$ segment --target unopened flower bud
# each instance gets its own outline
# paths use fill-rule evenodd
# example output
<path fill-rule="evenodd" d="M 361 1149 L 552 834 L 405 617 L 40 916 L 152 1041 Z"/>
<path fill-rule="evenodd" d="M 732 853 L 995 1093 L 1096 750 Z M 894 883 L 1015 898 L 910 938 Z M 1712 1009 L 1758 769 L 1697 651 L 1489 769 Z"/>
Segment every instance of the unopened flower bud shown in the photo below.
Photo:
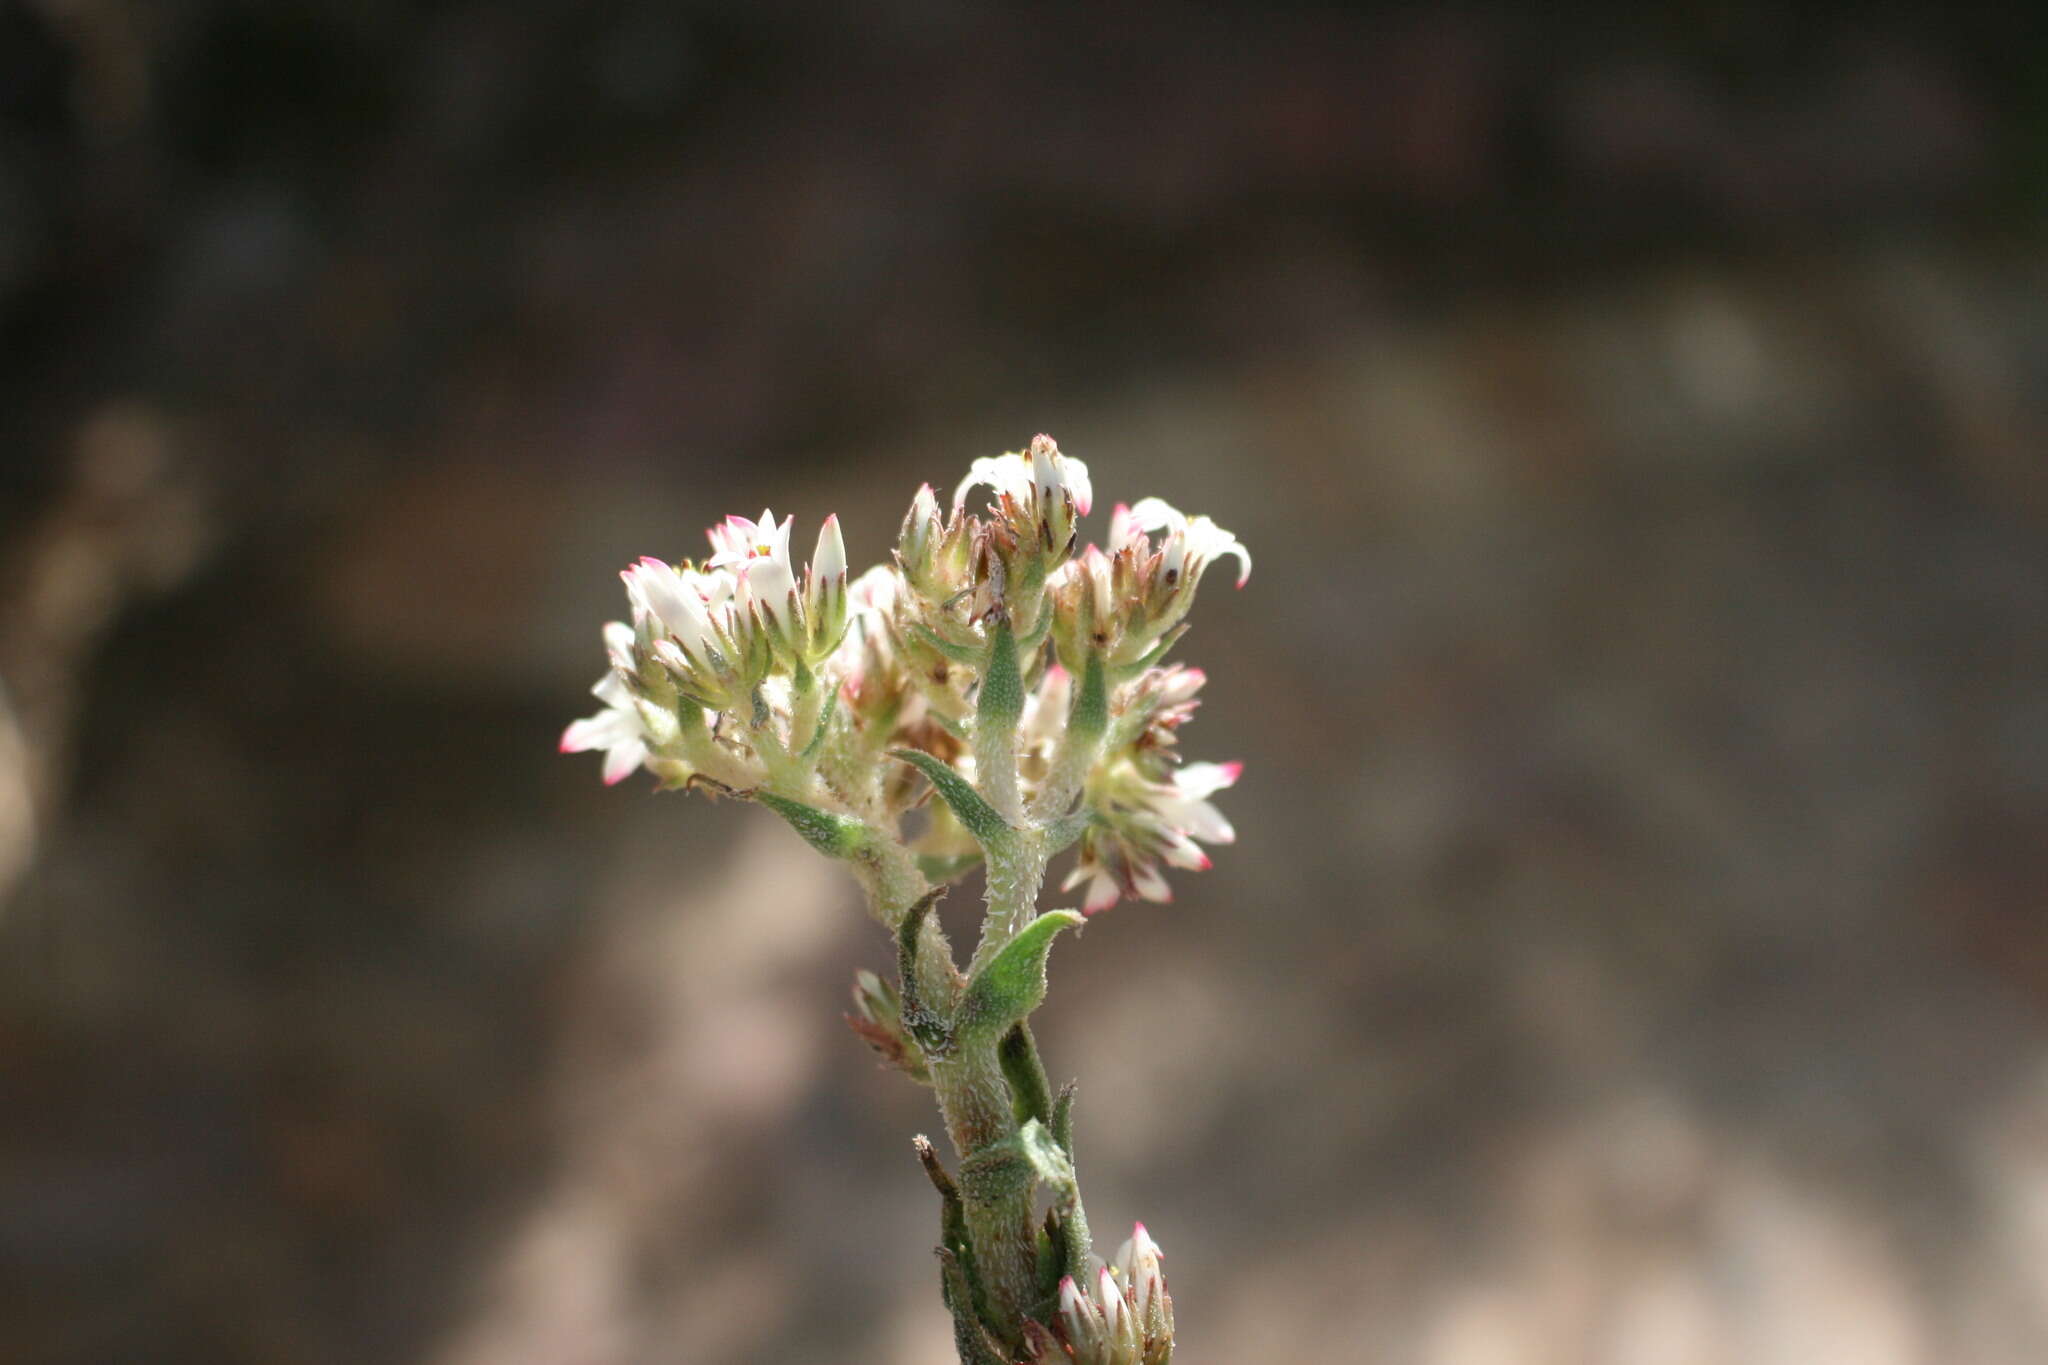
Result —
<path fill-rule="evenodd" d="M 973 537 L 967 520 L 957 512 L 949 519 L 943 519 L 930 484 L 921 485 L 907 514 L 900 533 L 896 559 L 905 579 L 921 595 L 934 603 L 948 603 L 969 584 L 968 569 Z"/>
<path fill-rule="evenodd" d="M 1118 1365 L 1136 1365 L 1142 1344 L 1135 1315 L 1113 1271 L 1105 1265 L 1098 1274 L 1097 1298 L 1100 1302 L 1112 1353 L 1110 1358 Z"/>
<path fill-rule="evenodd" d="M 1058 1319 L 1062 1335 L 1077 1365 L 1114 1365 L 1111 1336 L 1101 1308 L 1087 1292 L 1081 1289 L 1072 1276 L 1062 1277 L 1059 1289 Z"/>
<path fill-rule="evenodd" d="M 1142 1365 L 1163 1365 L 1171 1353 L 1173 1330 L 1172 1306 L 1161 1267 L 1163 1254 L 1141 1223 L 1136 1223 L 1132 1234 L 1119 1251 L 1117 1263 L 1143 1343 Z"/>
<path fill-rule="evenodd" d="M 1054 615 L 1053 636 L 1055 650 L 1064 667 L 1080 674 L 1090 653 L 1112 654 L 1123 632 L 1123 615 L 1117 608 L 1114 587 L 1115 566 L 1099 547 L 1090 545 L 1055 574 L 1050 585 Z"/>
<path fill-rule="evenodd" d="M 827 517 L 820 531 L 816 549 L 805 575 L 804 614 L 806 628 L 805 663 L 814 669 L 833 653 L 845 632 L 848 619 L 848 585 L 845 552 L 837 515 Z"/>
<path fill-rule="evenodd" d="M 970 489 L 985 484 L 997 494 L 982 544 L 986 554 L 1001 565 L 985 564 L 981 577 L 990 582 L 994 598 L 1003 601 L 1019 631 L 1030 631 L 1042 603 L 1038 591 L 1048 576 L 1069 558 L 1074 548 L 1077 522 L 1092 506 L 1092 488 L 1086 464 L 1062 455 L 1051 437 L 1042 434 L 1034 438 L 1028 452 L 976 459 L 954 495 L 956 515 L 963 509 Z"/>
<path fill-rule="evenodd" d="M 847 1024 L 889 1065 L 901 1070 L 921 1083 L 929 1083 L 930 1079 L 922 1051 L 906 1032 L 901 1017 L 901 1002 L 897 989 L 871 971 L 863 970 L 857 972 L 852 994 L 856 1012 L 846 1015 Z"/>

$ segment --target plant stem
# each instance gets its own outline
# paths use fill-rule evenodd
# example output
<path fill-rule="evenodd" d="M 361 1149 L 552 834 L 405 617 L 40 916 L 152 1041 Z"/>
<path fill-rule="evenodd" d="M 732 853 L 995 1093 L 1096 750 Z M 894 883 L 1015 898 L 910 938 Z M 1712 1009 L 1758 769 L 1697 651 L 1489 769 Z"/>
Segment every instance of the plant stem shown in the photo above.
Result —
<path fill-rule="evenodd" d="M 993 1045 L 960 1050 L 951 1058 L 930 1061 L 930 1069 L 948 1134 L 963 1165 L 962 1200 L 964 1215 L 974 1250 L 977 1271 L 996 1322 L 989 1323 L 1008 1343 L 1018 1341 L 1022 1316 L 1037 1292 L 1037 1250 L 1034 1223 L 1034 1191 L 1030 1183 L 975 1180 L 965 1169 L 971 1158 L 1013 1136 L 1017 1126 L 1012 1110 L 1011 1093 Z"/>

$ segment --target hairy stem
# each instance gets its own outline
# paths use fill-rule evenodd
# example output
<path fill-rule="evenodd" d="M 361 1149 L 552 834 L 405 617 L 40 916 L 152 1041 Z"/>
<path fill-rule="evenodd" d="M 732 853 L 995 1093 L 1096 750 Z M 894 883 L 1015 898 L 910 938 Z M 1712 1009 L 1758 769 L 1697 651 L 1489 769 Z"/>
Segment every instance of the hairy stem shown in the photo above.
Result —
<path fill-rule="evenodd" d="M 976 1264 L 995 1321 L 989 1324 L 1008 1342 L 1018 1341 L 1022 1316 L 1037 1293 L 1037 1254 L 1033 1190 L 1029 1184 L 979 1180 L 963 1174 L 962 1191 L 964 1216 L 974 1249 Z M 983 1045 L 929 1064 L 948 1134 L 966 1172 L 974 1156 L 1002 1143 L 1017 1131 L 1010 1091 L 994 1046 Z"/>

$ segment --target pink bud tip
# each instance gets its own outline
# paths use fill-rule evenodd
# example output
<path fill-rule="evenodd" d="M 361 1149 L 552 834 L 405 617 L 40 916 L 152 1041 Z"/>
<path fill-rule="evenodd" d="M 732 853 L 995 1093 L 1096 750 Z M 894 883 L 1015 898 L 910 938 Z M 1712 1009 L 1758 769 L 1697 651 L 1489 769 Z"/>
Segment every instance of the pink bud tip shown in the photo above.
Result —
<path fill-rule="evenodd" d="M 1066 677 L 1066 670 L 1055 661 L 1047 665 L 1045 672 L 1045 677 L 1048 681 L 1056 682 Z"/>
<path fill-rule="evenodd" d="M 1200 855 L 1201 860 L 1196 870 L 1201 871 L 1207 871 L 1213 869 L 1213 862 L 1205 852 Z"/>
<path fill-rule="evenodd" d="M 609 787 L 616 785 L 630 775 L 630 771 L 603 777 L 604 784 Z"/>
<path fill-rule="evenodd" d="M 1226 776 L 1228 783 L 1234 784 L 1241 775 L 1244 767 L 1244 762 L 1232 760 L 1218 765 Z"/>
<path fill-rule="evenodd" d="M 574 727 L 573 725 L 564 731 L 559 743 L 558 752 L 566 754 L 570 753 L 581 752 L 581 750 L 573 746 L 570 735 Z"/>

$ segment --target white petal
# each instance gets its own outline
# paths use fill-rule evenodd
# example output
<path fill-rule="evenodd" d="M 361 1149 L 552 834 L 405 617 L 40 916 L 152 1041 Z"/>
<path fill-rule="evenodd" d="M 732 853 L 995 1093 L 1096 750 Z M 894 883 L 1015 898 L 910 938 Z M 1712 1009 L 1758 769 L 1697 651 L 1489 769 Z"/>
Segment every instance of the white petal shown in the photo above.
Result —
<path fill-rule="evenodd" d="M 957 488 L 953 499 L 956 511 L 964 505 L 968 491 L 978 485 L 987 485 L 999 495 L 1007 494 L 1015 500 L 1022 501 L 1029 495 L 1032 479 L 1030 464 L 1021 454 L 1006 454 L 998 456 L 977 458 L 971 462 L 969 474 Z"/>
<path fill-rule="evenodd" d="M 1207 871 L 1212 865 L 1211 860 L 1187 834 L 1176 830 L 1169 834 L 1161 855 L 1171 865 L 1192 871 Z"/>
<path fill-rule="evenodd" d="M 1141 898 L 1158 903 L 1172 902 L 1172 889 L 1154 864 L 1134 862 L 1131 868 L 1134 889 Z"/>
<path fill-rule="evenodd" d="M 1166 530 L 1170 532 L 1187 526 L 1187 517 L 1162 499 L 1155 497 L 1147 497 L 1140 500 L 1129 509 L 1129 515 L 1134 525 L 1144 531 Z"/>
<path fill-rule="evenodd" d="M 1113 555 L 1146 540 L 1144 530 L 1130 508 L 1119 503 L 1113 510 L 1107 548 L 1108 554 Z"/>
<path fill-rule="evenodd" d="M 622 744 L 638 741 L 643 734 L 636 714 L 624 710 L 608 709 L 592 717 L 577 720 L 565 729 L 560 742 L 561 752 L 582 752 L 600 749 L 609 749 Z"/>
<path fill-rule="evenodd" d="M 1171 828 L 1210 844 L 1227 844 L 1235 841 L 1234 829 L 1217 808 L 1207 801 L 1175 798 L 1162 798 L 1152 803 L 1154 813 Z"/>
<path fill-rule="evenodd" d="M 1077 868 L 1063 884 L 1063 889 L 1071 889 L 1085 879 L 1088 883 L 1083 902 L 1083 914 L 1092 915 L 1108 909 L 1116 904 L 1120 895 L 1119 888 L 1113 878 L 1102 868 Z"/>
<path fill-rule="evenodd" d="M 827 517 L 820 531 L 818 542 L 810 566 L 812 571 L 818 578 L 829 582 L 844 575 L 847 570 L 846 555 L 837 515 Z"/>
<path fill-rule="evenodd" d="M 1186 764 L 1173 773 L 1173 785 L 1180 796 L 1191 799 L 1205 798 L 1217 791 L 1234 785 L 1242 773 L 1243 763 L 1233 761 L 1225 763 L 1199 762 Z"/>
<path fill-rule="evenodd" d="M 607 785 L 615 785 L 640 767 L 646 756 L 646 748 L 641 741 L 635 739 L 608 749 L 601 776 Z"/>
<path fill-rule="evenodd" d="M 1239 560 L 1241 568 L 1237 583 L 1241 588 L 1248 579 L 1251 569 L 1251 558 L 1248 551 L 1234 535 L 1220 527 L 1207 516 L 1199 516 L 1188 524 L 1186 531 L 1189 555 L 1203 564 L 1224 556 L 1234 556 Z"/>
<path fill-rule="evenodd" d="M 1092 508 L 1092 481 L 1086 464 L 1078 459 L 1062 456 L 1066 488 L 1073 498 L 1077 514 L 1086 516 Z"/>
<path fill-rule="evenodd" d="M 634 668 L 634 654 L 638 636 L 632 626 L 624 622 L 613 621 L 605 624 L 603 633 L 608 659 L 615 669 L 630 671 Z"/>

